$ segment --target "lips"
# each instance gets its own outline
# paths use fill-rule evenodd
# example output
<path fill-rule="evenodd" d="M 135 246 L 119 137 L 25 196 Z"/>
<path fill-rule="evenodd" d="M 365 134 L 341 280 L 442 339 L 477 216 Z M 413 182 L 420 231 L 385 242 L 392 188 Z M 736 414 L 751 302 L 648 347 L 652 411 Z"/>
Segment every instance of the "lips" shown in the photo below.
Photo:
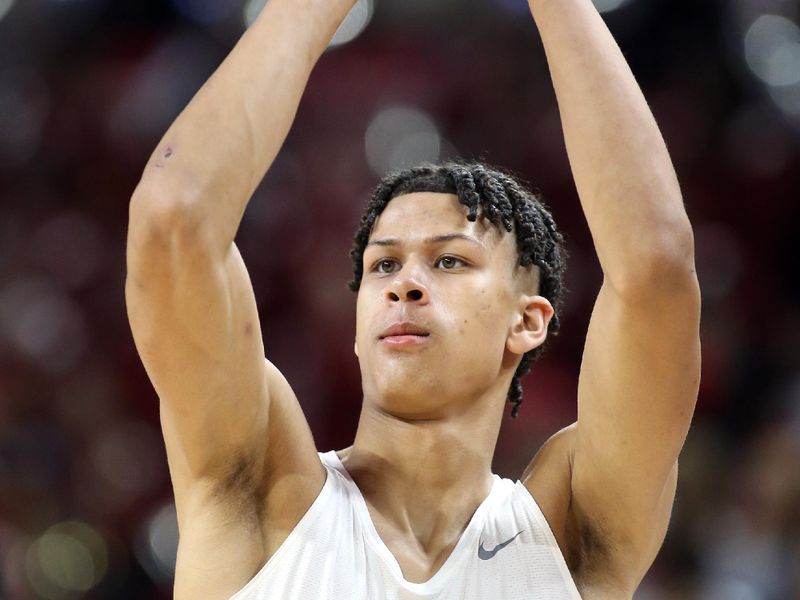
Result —
<path fill-rule="evenodd" d="M 393 324 L 378 337 L 382 340 L 387 338 L 396 337 L 412 336 L 423 337 L 427 337 L 431 334 L 427 330 L 415 324 L 407 322 Z"/>

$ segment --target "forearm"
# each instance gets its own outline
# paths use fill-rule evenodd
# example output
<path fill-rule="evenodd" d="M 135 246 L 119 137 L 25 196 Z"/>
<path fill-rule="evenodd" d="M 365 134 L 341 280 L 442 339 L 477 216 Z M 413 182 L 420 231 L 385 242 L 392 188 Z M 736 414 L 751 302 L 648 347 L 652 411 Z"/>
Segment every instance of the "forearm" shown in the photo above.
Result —
<path fill-rule="evenodd" d="M 543 41 L 559 106 L 568 155 L 578 192 L 604 273 L 613 285 L 618 282 L 622 285 L 641 274 L 646 277 L 651 267 L 674 257 L 678 262 L 692 259 L 692 237 L 678 182 L 663 139 L 644 97 L 618 46 L 590 0 L 529 0 L 529 5 Z"/>
<path fill-rule="evenodd" d="M 270 0 L 259 17 L 162 138 L 146 167 L 132 204 L 132 215 L 136 208 L 162 210 L 165 215 L 174 212 L 192 222 L 210 224 L 213 242 L 225 250 L 234 238 L 249 199 L 285 141 L 312 69 L 355 0 Z"/>

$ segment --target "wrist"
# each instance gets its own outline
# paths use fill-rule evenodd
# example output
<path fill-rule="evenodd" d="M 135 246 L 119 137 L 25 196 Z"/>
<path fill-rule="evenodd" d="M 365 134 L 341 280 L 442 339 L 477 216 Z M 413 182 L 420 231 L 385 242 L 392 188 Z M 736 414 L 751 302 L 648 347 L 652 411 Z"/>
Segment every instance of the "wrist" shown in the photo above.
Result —
<path fill-rule="evenodd" d="M 597 10 L 592 0 L 528 0 L 529 9 L 535 18 L 548 12 L 555 11 L 562 15 L 566 14 L 567 12 L 576 8 L 580 9 L 581 6 L 587 6 L 595 13 Z"/>
<path fill-rule="evenodd" d="M 272 54 L 283 54 L 285 59 L 295 64 L 299 61 L 305 62 L 305 68 L 310 71 L 327 48 L 336 31 L 358 0 L 270 0 L 245 32 L 242 42 L 246 39 L 258 46 L 268 43 Z"/>

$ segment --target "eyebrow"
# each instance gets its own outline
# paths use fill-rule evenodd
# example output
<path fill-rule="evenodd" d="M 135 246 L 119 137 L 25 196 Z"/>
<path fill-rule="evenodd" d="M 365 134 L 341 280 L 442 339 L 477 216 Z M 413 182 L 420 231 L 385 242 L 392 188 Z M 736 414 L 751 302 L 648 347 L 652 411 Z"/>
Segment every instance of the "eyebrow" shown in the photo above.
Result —
<path fill-rule="evenodd" d="M 461 240 L 469 242 L 485 249 L 485 245 L 475 237 L 460 233 L 451 233 L 431 237 L 424 239 L 423 243 L 431 245 L 439 244 L 456 240 Z M 370 241 L 365 248 L 372 246 L 379 246 L 383 247 L 394 246 L 402 246 L 404 242 L 395 238 L 385 238 Z"/>

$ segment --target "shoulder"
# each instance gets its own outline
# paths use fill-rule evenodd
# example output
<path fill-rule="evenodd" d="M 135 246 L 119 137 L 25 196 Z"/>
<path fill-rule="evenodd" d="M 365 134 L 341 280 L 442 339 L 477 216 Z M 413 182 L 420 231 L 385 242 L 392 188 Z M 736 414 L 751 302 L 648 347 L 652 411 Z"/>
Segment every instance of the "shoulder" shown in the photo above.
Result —
<path fill-rule="evenodd" d="M 659 533 L 640 543 L 628 539 L 620 540 L 620 536 L 602 520 L 590 516 L 591 512 L 583 509 L 581 499 L 576 497 L 573 485 L 573 468 L 577 439 L 577 422 L 559 431 L 544 443 L 524 472 L 521 481 L 536 501 L 550 527 L 573 577 L 584 595 L 590 589 L 593 597 L 604 597 L 604 593 L 616 597 L 628 597 L 632 591 L 629 584 L 631 570 L 636 562 L 631 555 L 636 554 L 649 565 L 653 560 L 662 540 L 675 491 L 677 468 L 673 470 L 664 492 L 663 499 L 650 524 L 650 528 Z"/>
<path fill-rule="evenodd" d="M 569 562 L 566 534 L 566 527 L 571 498 L 571 481 L 572 459 L 574 455 L 576 423 L 561 430 L 549 438 L 541 447 L 527 467 L 520 480 L 534 498 L 548 523 L 565 558 Z"/>
<path fill-rule="evenodd" d="M 576 518 L 572 485 L 572 473 L 577 434 L 577 422 L 557 432 L 544 443 L 526 469 L 521 480 L 538 505 L 552 532 L 567 565 L 576 583 L 583 593 L 587 593 L 586 573 L 604 562 L 606 539 L 601 529 L 593 523 Z"/>
<path fill-rule="evenodd" d="M 257 472 L 249 458 L 241 457 L 232 463 L 230 470 L 220 480 L 196 485 L 175 495 L 181 508 L 178 515 L 181 542 L 175 578 L 175 598 L 229 597 L 254 577 L 286 541 L 303 519 L 320 512 L 311 510 L 323 499 L 329 472 L 318 454 L 316 458 L 321 477 L 315 472 L 306 475 L 289 472 L 281 476 L 264 477 Z"/>

